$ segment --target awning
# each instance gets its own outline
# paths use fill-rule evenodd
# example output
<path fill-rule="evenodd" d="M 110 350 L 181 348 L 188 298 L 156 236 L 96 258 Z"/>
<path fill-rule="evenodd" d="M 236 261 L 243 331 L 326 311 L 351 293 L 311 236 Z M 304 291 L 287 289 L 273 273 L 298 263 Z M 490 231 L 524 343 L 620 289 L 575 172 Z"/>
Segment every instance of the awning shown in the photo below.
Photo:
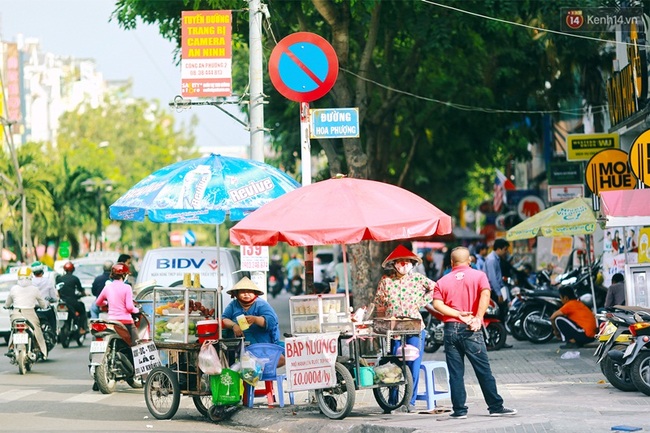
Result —
<path fill-rule="evenodd" d="M 606 228 L 614 227 L 633 226 L 650 226 L 650 189 L 637 189 L 633 190 L 626 190 L 606 191 L 600 193 L 601 207 L 601 212 L 606 221 Z"/>

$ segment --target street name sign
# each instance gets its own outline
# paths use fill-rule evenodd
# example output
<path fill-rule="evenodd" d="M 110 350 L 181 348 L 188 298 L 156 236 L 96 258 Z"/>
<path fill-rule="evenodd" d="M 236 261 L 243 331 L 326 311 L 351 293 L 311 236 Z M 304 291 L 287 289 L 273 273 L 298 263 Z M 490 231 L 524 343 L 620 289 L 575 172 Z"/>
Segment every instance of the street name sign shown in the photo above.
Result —
<path fill-rule="evenodd" d="M 359 138 L 359 117 L 358 108 L 339 108 L 337 109 L 310 109 L 310 138 L 324 139 L 335 138 Z"/>

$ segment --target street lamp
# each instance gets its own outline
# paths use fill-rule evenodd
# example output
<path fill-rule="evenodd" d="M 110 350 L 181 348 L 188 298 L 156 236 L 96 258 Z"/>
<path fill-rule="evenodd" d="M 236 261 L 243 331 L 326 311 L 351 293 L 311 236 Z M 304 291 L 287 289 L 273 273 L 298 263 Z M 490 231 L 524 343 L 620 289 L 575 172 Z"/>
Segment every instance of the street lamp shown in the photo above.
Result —
<path fill-rule="evenodd" d="M 103 251 L 102 233 L 103 231 L 102 216 L 102 198 L 103 192 L 108 192 L 112 191 L 114 182 L 112 180 L 104 179 L 98 180 L 92 179 L 88 179 L 80 183 L 85 187 L 86 192 L 95 193 L 96 197 L 97 211 L 97 224 L 95 244 L 95 251 Z"/>

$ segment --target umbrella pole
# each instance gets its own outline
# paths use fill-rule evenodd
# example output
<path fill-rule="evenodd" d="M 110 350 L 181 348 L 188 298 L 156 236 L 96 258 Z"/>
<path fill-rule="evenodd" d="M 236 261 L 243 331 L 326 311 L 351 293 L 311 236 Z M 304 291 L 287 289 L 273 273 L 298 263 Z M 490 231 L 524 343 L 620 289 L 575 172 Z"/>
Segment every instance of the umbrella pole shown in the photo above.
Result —
<path fill-rule="evenodd" d="M 591 247 L 591 235 L 587 234 L 585 237 L 586 246 L 587 252 L 586 257 L 587 255 L 587 266 L 589 274 L 589 278 L 590 286 L 592 297 L 592 307 L 594 314 L 597 314 L 597 307 L 595 290 L 592 272 Z"/>
<path fill-rule="evenodd" d="M 220 255 L 220 245 L 219 224 L 216 224 L 216 236 L 217 258 L 217 298 L 217 309 L 218 331 L 219 329 L 218 336 L 220 341 L 222 338 L 222 314 L 223 304 L 222 299 L 221 276 L 221 264 L 222 266 Z"/>
<path fill-rule="evenodd" d="M 349 317 L 350 313 L 350 305 L 349 290 L 348 277 L 347 256 L 346 245 L 342 244 L 343 263 L 344 265 L 343 269 L 344 281 L 345 290 L 346 308 L 346 317 Z"/>

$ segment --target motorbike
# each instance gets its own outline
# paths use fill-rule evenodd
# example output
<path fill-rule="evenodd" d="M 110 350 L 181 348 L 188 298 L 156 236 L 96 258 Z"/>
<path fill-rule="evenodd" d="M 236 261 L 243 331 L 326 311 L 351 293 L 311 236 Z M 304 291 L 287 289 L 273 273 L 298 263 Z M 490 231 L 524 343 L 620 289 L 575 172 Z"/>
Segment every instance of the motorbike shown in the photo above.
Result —
<path fill-rule="evenodd" d="M 506 343 L 507 333 L 506 328 L 499 318 L 499 308 L 494 301 L 491 300 L 484 316 L 483 333 L 487 349 L 488 351 L 499 350 L 504 347 Z M 433 353 L 444 345 L 444 324 L 442 321 L 442 317 L 432 306 L 428 305 L 420 310 L 425 326 L 425 332 L 424 351 L 427 353 Z"/>
<path fill-rule="evenodd" d="M 52 314 L 55 314 L 53 305 L 51 303 L 46 309 L 36 308 L 35 311 L 39 319 L 40 325 L 47 348 L 47 352 L 50 353 L 52 349 L 56 346 L 58 339 L 57 331 L 56 327 L 53 328 L 50 318 Z"/>
<path fill-rule="evenodd" d="M 284 286 L 283 278 L 279 278 L 279 276 L 269 274 L 267 285 L 269 294 L 274 298 L 281 293 Z"/>
<path fill-rule="evenodd" d="M 622 365 L 623 373 L 627 367 L 627 372 L 632 383 L 637 389 L 647 395 L 650 395 L 650 311 L 642 309 L 635 309 L 633 317 L 635 322 L 629 325 L 628 329 L 632 335 L 633 340 L 624 351 L 618 350 L 609 350 L 606 355 L 615 363 Z"/>
<path fill-rule="evenodd" d="M 303 278 L 299 275 L 295 275 L 297 276 L 292 277 L 290 281 L 290 285 L 289 289 L 291 294 L 295 296 L 301 295 L 303 292 Z"/>
<path fill-rule="evenodd" d="M 442 321 L 442 317 L 431 305 L 427 305 L 419 310 L 422 316 L 425 327 L 425 332 L 424 351 L 427 353 L 435 353 L 440 347 L 444 345 L 444 324 Z"/>
<path fill-rule="evenodd" d="M 133 388 L 142 388 L 143 384 L 140 378 L 135 375 L 135 370 L 132 349 L 136 342 L 132 340 L 131 334 L 126 326 L 118 321 L 99 319 L 93 319 L 90 326 L 92 335 L 94 339 L 91 343 L 89 357 L 89 372 L 95 383 L 92 389 L 96 388 L 104 394 L 109 394 L 114 392 L 118 381 L 124 380 Z M 149 329 L 149 323 L 145 314 L 141 311 L 133 316 L 137 334 L 140 340 L 150 340 Z"/>
<path fill-rule="evenodd" d="M 619 359 L 618 361 L 608 355 L 610 351 L 625 351 L 632 341 L 632 335 L 628 327 L 636 322 L 631 312 L 625 309 L 613 309 L 603 314 L 597 337 L 599 344 L 593 356 L 598 357 L 597 361 L 603 373 L 612 386 L 622 391 L 633 391 L 637 390 L 636 386 L 632 383 L 629 372 L 629 368 L 623 366 Z"/>
<path fill-rule="evenodd" d="M 486 310 L 484 317 L 483 332 L 487 350 L 490 351 L 502 349 L 506 344 L 507 332 L 505 326 L 500 319 L 500 315 L 499 306 L 492 300 L 490 300 L 490 304 Z"/>
<path fill-rule="evenodd" d="M 86 335 L 81 333 L 78 323 L 79 312 L 75 310 L 75 314 L 70 314 L 70 309 L 66 303 L 62 300 L 60 300 L 56 308 L 57 319 L 59 324 L 58 340 L 64 348 L 68 348 L 72 341 L 76 341 L 78 346 L 81 347 L 85 341 Z"/>
<path fill-rule="evenodd" d="M 18 365 L 19 373 L 23 375 L 27 372 L 31 370 L 32 366 L 38 359 L 34 346 L 35 337 L 33 333 L 33 326 L 28 320 L 23 317 L 12 319 L 11 330 L 11 334 L 10 339 L 13 346 L 13 351 L 10 350 L 6 355 L 10 358 L 10 363 Z"/>

